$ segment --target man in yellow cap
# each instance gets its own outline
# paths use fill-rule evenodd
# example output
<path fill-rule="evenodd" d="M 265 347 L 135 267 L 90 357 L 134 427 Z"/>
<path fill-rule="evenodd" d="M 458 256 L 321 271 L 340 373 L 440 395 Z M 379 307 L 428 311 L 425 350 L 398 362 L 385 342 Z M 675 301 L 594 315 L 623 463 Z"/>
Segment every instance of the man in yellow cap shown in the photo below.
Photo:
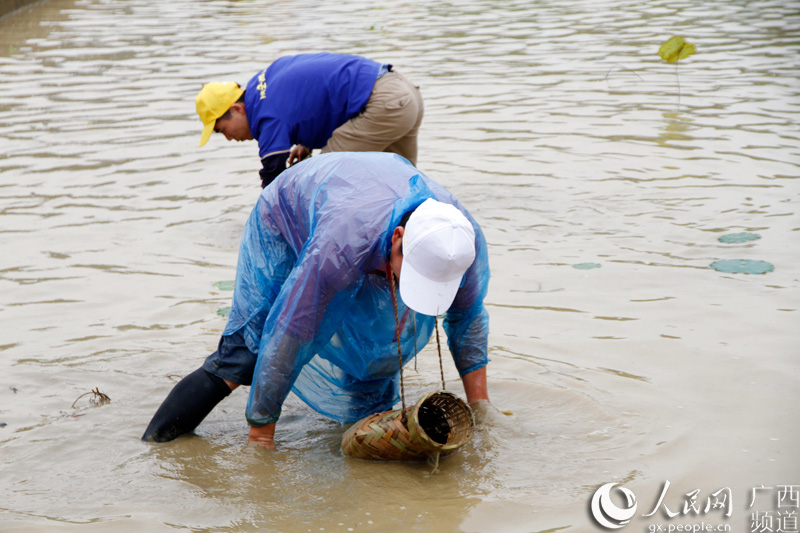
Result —
<path fill-rule="evenodd" d="M 260 173 L 263 189 L 287 167 L 308 157 L 313 149 L 321 149 L 321 153 L 337 151 L 383 151 L 397 153 L 416 165 L 418 132 L 422 121 L 424 108 L 419 88 L 389 66 L 358 56 L 325 53 L 284 56 L 254 76 L 243 90 L 236 82 L 214 82 L 206 84 L 196 98 L 197 112 L 204 125 L 200 146 L 206 143 L 213 132 L 223 133 L 228 140 L 243 141 L 257 139 L 262 166 Z"/>

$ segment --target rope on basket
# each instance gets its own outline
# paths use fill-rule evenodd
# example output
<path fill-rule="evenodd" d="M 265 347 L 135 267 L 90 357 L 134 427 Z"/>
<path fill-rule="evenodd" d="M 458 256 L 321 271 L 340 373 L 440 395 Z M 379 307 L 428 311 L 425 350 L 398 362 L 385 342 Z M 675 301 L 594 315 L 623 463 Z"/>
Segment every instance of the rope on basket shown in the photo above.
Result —
<path fill-rule="evenodd" d="M 391 281 L 391 293 L 394 306 L 394 311 L 396 326 L 396 332 L 398 357 L 400 376 L 401 399 L 403 412 L 405 412 L 406 407 L 404 395 L 403 366 L 400 336 L 401 332 L 399 322 L 397 297 L 396 292 L 396 287 L 395 276 L 393 272 L 391 272 L 391 266 L 389 266 L 390 272 L 389 276 Z"/>
<path fill-rule="evenodd" d="M 358 421 L 343 434 L 341 448 L 343 455 L 359 459 L 390 461 L 420 461 L 429 460 L 435 473 L 438 469 L 440 458 L 450 455 L 471 439 L 474 429 L 474 418 L 469 406 L 454 393 L 442 390 L 426 394 L 414 405 L 406 407 L 405 400 L 402 350 L 396 279 L 391 271 L 387 271 L 394 308 L 397 342 L 402 410 L 393 410 L 372 414 Z M 438 329 L 438 319 L 435 319 L 440 366 L 443 388 L 445 384 Z M 416 358 L 416 324 L 414 324 L 414 355 Z M 414 319 L 417 313 L 411 313 Z"/>
<path fill-rule="evenodd" d="M 403 365 L 401 343 L 401 330 L 399 320 L 398 305 L 396 289 L 396 282 L 394 273 L 390 270 L 389 274 L 392 300 L 393 302 L 396 327 L 396 335 L 400 376 L 401 399 L 403 412 L 406 408 L 404 392 Z M 442 384 L 442 390 L 446 390 L 446 386 L 445 381 L 438 324 L 438 317 L 434 315 L 437 347 Z M 415 371 L 416 369 L 416 314 L 415 312 L 413 317 L 414 323 L 414 345 Z"/>
<path fill-rule="evenodd" d="M 437 347 L 439 360 L 440 368 L 442 383 L 442 390 L 446 390 L 444 374 L 440 340 L 439 336 L 438 321 L 438 317 L 435 316 L 435 324 Z"/>
<path fill-rule="evenodd" d="M 417 372 L 417 352 L 418 354 L 417 345 L 417 340 L 416 317 L 416 313 L 412 313 L 412 319 L 414 339 L 414 371 Z"/>

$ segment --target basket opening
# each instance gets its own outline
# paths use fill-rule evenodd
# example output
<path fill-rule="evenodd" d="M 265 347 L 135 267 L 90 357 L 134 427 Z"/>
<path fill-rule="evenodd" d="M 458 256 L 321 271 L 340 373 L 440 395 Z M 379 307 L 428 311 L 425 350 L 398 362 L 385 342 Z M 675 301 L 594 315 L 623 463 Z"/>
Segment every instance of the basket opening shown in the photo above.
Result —
<path fill-rule="evenodd" d="M 419 407 L 418 414 L 419 425 L 431 440 L 440 444 L 446 444 L 451 430 L 450 423 L 444 409 L 427 400 Z"/>

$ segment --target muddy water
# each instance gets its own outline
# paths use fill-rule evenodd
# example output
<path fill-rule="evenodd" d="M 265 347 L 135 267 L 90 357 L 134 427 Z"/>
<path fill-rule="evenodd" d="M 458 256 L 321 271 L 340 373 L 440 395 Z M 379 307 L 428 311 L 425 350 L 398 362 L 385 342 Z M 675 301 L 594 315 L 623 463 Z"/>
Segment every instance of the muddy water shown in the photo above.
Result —
<path fill-rule="evenodd" d="M 727 524 L 735 531 L 750 531 L 752 514 L 792 511 L 776 503 L 781 486 L 800 485 L 798 412 L 800 131 L 799 2 L 551 1 L 391 2 L 44 0 L 0 20 L 0 531 L 595 531 L 588 505 L 597 486 L 616 481 L 636 493 L 639 508 L 628 530 L 641 531 L 658 524 Z M 197 368 L 224 328 L 240 232 L 259 191 L 257 147 L 214 139 L 201 150 L 192 99 L 203 82 L 214 79 L 242 81 L 280 55 L 323 50 L 360 54 L 391 63 L 422 86 L 426 107 L 419 167 L 455 192 L 486 229 L 492 263 L 490 392 L 494 403 L 473 443 L 431 475 L 426 465 L 377 465 L 343 458 L 337 449 L 343 428 L 290 399 L 279 425 L 279 452 L 246 448 L 245 391 L 237 391 L 190 437 L 156 447 L 137 440 L 176 377 Z M 437 386 L 436 352 L 429 346 L 407 379 L 412 399 Z M 676 33 L 697 44 L 697 53 L 674 67 L 657 57 L 658 45 Z M 724 487 L 732 493 L 731 518 L 718 509 L 702 512 L 711 494 Z M 771 265 L 765 274 L 726 272 L 718 261 L 732 261 L 733 269 Z M 93 404 L 84 393 L 96 388 L 111 397 L 111 404 Z M 660 512 L 649 517 L 667 480 L 670 484 Z M 695 489 L 697 513 L 682 514 Z M 461 390 L 451 367 L 447 383 Z M 753 240 L 722 242 L 740 233 Z"/>

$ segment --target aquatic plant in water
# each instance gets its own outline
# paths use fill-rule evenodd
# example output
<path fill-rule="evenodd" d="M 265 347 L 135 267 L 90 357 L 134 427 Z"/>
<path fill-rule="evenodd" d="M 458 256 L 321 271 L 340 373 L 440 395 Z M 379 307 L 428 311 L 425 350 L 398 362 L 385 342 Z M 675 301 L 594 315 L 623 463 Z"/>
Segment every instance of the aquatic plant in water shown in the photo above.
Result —
<path fill-rule="evenodd" d="M 659 47 L 659 56 L 669 63 L 674 63 L 677 82 L 678 84 L 678 107 L 680 107 L 680 98 L 681 94 L 680 83 L 678 73 L 678 61 L 688 57 L 696 52 L 695 44 L 686 42 L 684 38 L 680 36 L 673 36 Z"/>
<path fill-rule="evenodd" d="M 754 240 L 761 239 L 760 235 L 746 232 L 741 233 L 729 234 L 719 237 L 718 241 L 725 243 L 737 243 L 748 242 Z"/>
<path fill-rule="evenodd" d="M 234 290 L 235 286 L 235 282 L 232 280 L 228 281 L 220 281 L 213 283 L 213 286 L 220 290 L 226 291 L 230 291 Z M 231 307 L 219 308 L 216 314 L 223 317 L 227 317 L 231 311 Z"/>
<path fill-rule="evenodd" d="M 752 260 L 737 259 L 733 260 L 721 260 L 713 262 L 709 267 L 720 272 L 729 273 L 758 274 L 765 274 L 774 270 L 774 266 L 766 261 Z"/>
<path fill-rule="evenodd" d="M 93 405 L 103 405 L 111 402 L 111 400 L 109 396 L 99 390 L 99 386 L 98 388 L 93 389 L 86 393 L 82 394 L 73 402 L 72 407 L 74 409 L 79 400 L 88 395 L 92 395 L 89 399 L 89 403 Z"/>

